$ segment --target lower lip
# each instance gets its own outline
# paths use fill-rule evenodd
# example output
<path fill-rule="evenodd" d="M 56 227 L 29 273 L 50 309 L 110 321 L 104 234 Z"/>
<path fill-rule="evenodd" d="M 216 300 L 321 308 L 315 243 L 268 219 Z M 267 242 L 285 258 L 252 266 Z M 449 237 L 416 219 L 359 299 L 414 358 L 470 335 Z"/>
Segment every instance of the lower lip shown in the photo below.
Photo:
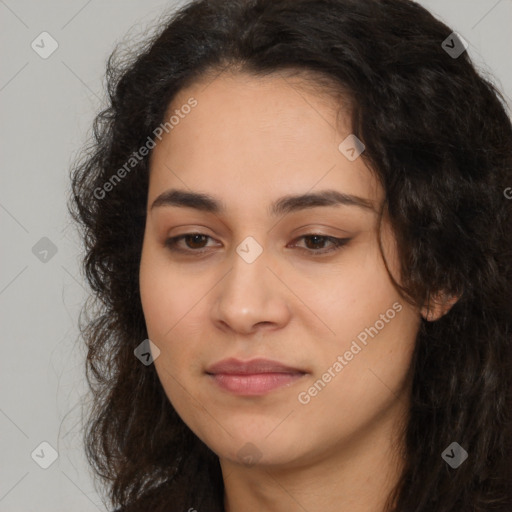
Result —
<path fill-rule="evenodd" d="M 302 377 L 304 373 L 261 373 L 259 374 L 218 374 L 210 375 L 217 384 L 223 389 L 232 393 L 239 395 L 251 396 L 264 394 L 268 392 L 291 384 Z"/>

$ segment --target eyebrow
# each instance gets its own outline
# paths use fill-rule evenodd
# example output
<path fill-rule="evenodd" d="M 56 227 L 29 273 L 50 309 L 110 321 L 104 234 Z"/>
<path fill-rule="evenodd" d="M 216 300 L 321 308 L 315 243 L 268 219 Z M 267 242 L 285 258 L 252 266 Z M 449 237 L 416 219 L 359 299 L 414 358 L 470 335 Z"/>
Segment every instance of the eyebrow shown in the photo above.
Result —
<path fill-rule="evenodd" d="M 340 206 L 338 205 L 354 206 L 377 212 L 372 202 L 366 199 L 353 195 L 344 193 L 334 190 L 325 190 L 319 192 L 284 196 L 275 201 L 270 208 L 270 215 L 276 216 L 299 211 L 310 208 L 319 207 Z M 175 189 L 171 189 L 162 193 L 153 201 L 150 210 L 159 207 L 170 206 L 191 208 L 208 213 L 219 214 L 225 213 L 226 207 L 223 202 L 207 194 L 202 193 L 198 193 Z"/>

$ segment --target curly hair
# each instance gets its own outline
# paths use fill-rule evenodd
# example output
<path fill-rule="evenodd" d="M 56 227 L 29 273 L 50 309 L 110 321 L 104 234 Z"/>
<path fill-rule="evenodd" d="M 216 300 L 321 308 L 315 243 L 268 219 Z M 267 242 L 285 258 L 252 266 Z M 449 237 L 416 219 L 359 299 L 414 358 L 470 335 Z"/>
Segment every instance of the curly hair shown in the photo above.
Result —
<path fill-rule="evenodd" d="M 404 298 L 417 306 L 441 292 L 460 297 L 449 313 L 437 321 L 422 320 L 411 363 L 413 379 L 410 414 L 405 430 L 405 466 L 399 482 L 388 499 L 388 510 L 400 512 L 511 512 L 512 496 L 512 203 L 503 191 L 512 184 L 512 128 L 503 97 L 491 79 L 477 71 L 466 51 L 456 58 L 441 46 L 453 31 L 411 0 L 194 0 L 167 17 L 160 30 L 125 59 L 114 50 L 107 63 L 109 105 L 95 119 L 93 140 L 71 170 L 70 214 L 79 225 L 85 248 L 83 267 L 93 293 L 84 306 L 79 328 L 87 346 L 86 376 L 94 399 L 84 440 L 88 460 L 108 490 L 111 503 L 127 510 L 186 510 L 191 503 L 209 512 L 223 508 L 223 481 L 218 457 L 189 430 L 166 397 L 153 365 L 143 366 L 134 355 L 134 349 L 148 337 L 139 292 L 139 268 L 145 223 L 150 153 L 137 161 L 128 175 L 106 193 L 99 193 L 163 121 L 169 105 L 178 92 L 202 77 L 230 70 L 261 76 L 288 70 L 311 78 L 325 94 L 325 83 L 351 97 L 352 132 L 365 143 L 364 157 L 385 191 L 385 203 L 398 245 L 401 273 L 398 289 Z M 445 463 L 440 454 L 455 440 L 468 450 L 470 459 L 455 470 Z"/>

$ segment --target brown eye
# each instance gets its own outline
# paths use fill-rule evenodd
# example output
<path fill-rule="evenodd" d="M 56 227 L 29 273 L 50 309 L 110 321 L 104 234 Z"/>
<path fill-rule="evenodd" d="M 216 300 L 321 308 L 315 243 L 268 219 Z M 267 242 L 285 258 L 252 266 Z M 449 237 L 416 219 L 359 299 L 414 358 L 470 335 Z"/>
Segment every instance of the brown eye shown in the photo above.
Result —
<path fill-rule="evenodd" d="M 200 253 L 206 251 L 201 251 L 205 246 L 205 244 L 210 237 L 207 235 L 199 233 L 189 233 L 178 236 L 170 238 L 165 241 L 165 246 L 169 248 L 171 251 L 182 252 L 186 253 L 189 252 L 193 252 Z M 184 240 L 186 244 L 185 248 L 177 244 L 182 240 Z"/>
<path fill-rule="evenodd" d="M 174 252 L 187 253 L 193 255 L 200 255 L 207 252 L 207 241 L 212 238 L 207 235 L 199 233 L 187 233 L 185 234 L 170 238 L 165 241 L 165 246 Z M 321 255 L 333 252 L 344 246 L 351 239 L 347 238 L 342 239 L 325 235 L 315 234 L 308 234 L 298 238 L 297 240 L 305 240 L 306 247 L 300 247 L 311 255 Z M 185 241 L 185 247 L 179 244 L 182 240 Z M 324 249 L 326 243 L 330 244 L 330 248 Z"/>
<path fill-rule="evenodd" d="M 183 239 L 184 239 L 188 247 L 192 248 L 193 249 L 201 248 L 203 247 L 202 243 L 205 242 L 205 238 L 210 238 L 205 235 L 199 234 L 190 234 L 188 235 L 184 235 Z"/>
<path fill-rule="evenodd" d="M 308 249 L 322 249 L 325 244 L 325 243 L 329 241 L 326 236 L 314 235 L 309 235 L 304 237 L 304 238 L 306 242 L 305 246 L 306 245 Z M 319 245 L 323 246 L 321 247 L 317 246 Z"/>
<path fill-rule="evenodd" d="M 347 238 L 342 239 L 338 238 L 329 236 L 317 234 L 309 234 L 301 236 L 298 240 L 305 239 L 306 250 L 314 255 L 320 255 L 330 253 L 335 251 L 339 249 L 345 245 L 351 239 Z M 331 244 L 331 248 L 326 250 L 323 249 L 327 242 Z"/>

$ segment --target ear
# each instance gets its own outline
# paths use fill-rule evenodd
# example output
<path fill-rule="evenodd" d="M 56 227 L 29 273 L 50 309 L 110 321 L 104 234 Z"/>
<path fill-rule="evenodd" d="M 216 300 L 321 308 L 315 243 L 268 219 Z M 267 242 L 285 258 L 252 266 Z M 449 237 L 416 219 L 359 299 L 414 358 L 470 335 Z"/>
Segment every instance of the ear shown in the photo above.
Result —
<path fill-rule="evenodd" d="M 421 309 L 421 314 L 425 320 L 432 322 L 439 320 L 443 316 L 448 313 L 455 303 L 459 300 L 460 296 L 455 296 L 447 294 L 442 291 L 431 296 L 429 294 L 428 300 Z"/>

